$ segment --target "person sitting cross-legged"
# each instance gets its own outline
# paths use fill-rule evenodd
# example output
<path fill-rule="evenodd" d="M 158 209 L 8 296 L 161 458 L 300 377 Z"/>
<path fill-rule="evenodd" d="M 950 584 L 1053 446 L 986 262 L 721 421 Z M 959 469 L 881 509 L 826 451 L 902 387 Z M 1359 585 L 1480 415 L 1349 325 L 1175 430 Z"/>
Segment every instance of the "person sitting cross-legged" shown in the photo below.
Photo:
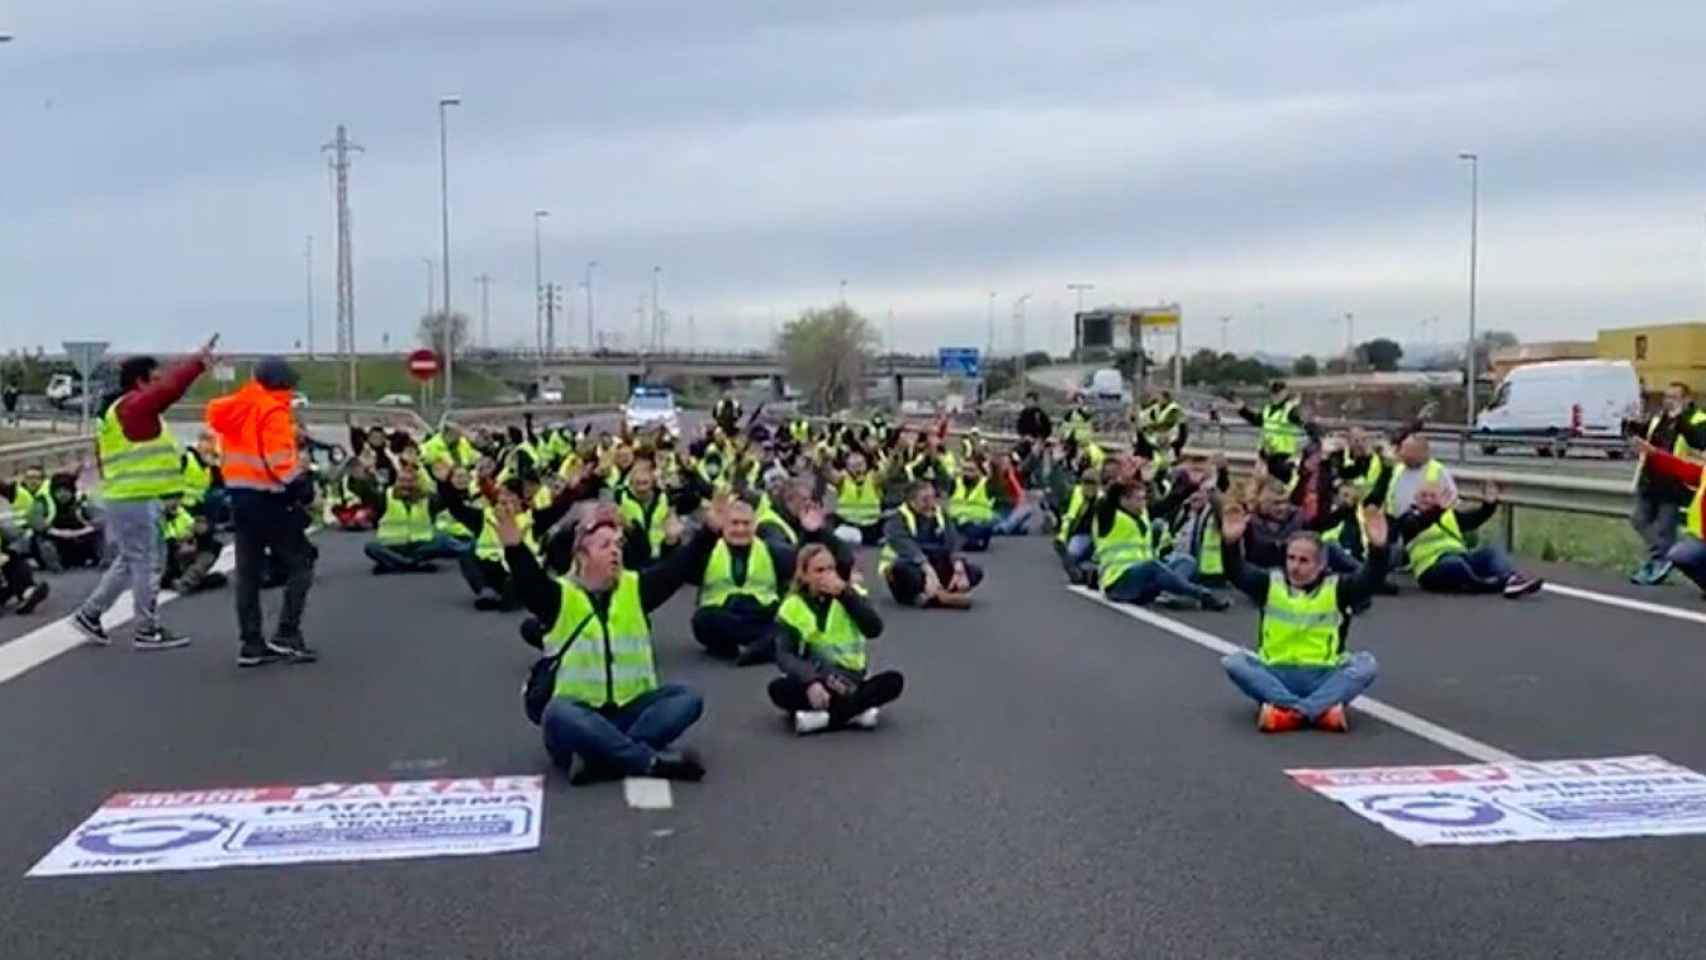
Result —
<path fill-rule="evenodd" d="M 456 556 L 459 551 L 435 527 L 426 492 L 422 489 L 416 472 L 404 471 L 399 473 L 391 489 L 385 492 L 383 499 L 375 497 L 368 502 L 368 508 L 378 521 L 375 539 L 364 545 L 364 553 L 372 561 L 374 574 L 434 572 L 437 568 L 433 559 Z"/>
<path fill-rule="evenodd" d="M 960 475 L 954 480 L 949 501 L 948 514 L 960 535 L 963 547 L 968 552 L 982 552 L 988 550 L 996 525 L 996 505 L 983 465 L 977 459 L 967 458 L 960 463 Z"/>
<path fill-rule="evenodd" d="M 559 579 L 546 574 L 525 541 L 517 504 L 507 501 L 493 507 L 493 526 L 522 603 L 546 630 L 540 644 L 547 655 L 560 655 L 552 696 L 540 720 L 545 748 L 556 766 L 568 771 L 577 754 L 583 761 L 572 782 L 585 783 L 630 775 L 697 781 L 706 773 L 696 753 L 667 750 L 702 715 L 701 694 L 681 684 L 660 684 L 655 665 L 650 616 L 687 582 L 689 571 L 701 564 L 715 541 L 722 510 L 714 506 L 701 530 L 686 547 L 640 572 L 625 569 L 623 563 L 623 519 L 613 504 L 599 503 L 584 511 L 576 525 L 570 574 Z"/>
<path fill-rule="evenodd" d="M 784 675 L 770 682 L 768 693 L 774 705 L 791 715 L 796 732 L 802 734 L 851 725 L 869 729 L 876 727 L 880 707 L 900 697 L 905 680 L 897 670 L 868 675 L 868 642 L 881 634 L 883 622 L 863 594 L 840 577 L 833 554 L 822 544 L 809 544 L 800 551 L 795 567 L 793 588 L 776 615 L 776 657 Z"/>
<path fill-rule="evenodd" d="M 884 544 L 880 553 L 878 569 L 896 602 L 906 605 L 965 609 L 971 606 L 971 593 L 983 580 L 983 569 L 959 556 L 959 535 L 938 505 L 936 486 L 928 480 L 913 481 L 906 500 L 886 523 Z"/>
<path fill-rule="evenodd" d="M 1346 643 L 1354 608 L 1371 599 L 1386 570 L 1388 523 L 1382 511 L 1368 506 L 1363 525 L 1370 548 L 1368 560 L 1353 577 L 1345 578 L 1328 573 L 1324 546 L 1316 533 L 1294 532 L 1286 542 L 1284 570 L 1265 571 L 1245 562 L 1241 543 L 1248 518 L 1243 506 L 1230 502 L 1223 507 L 1222 529 L 1223 559 L 1227 579 L 1251 598 L 1261 611 L 1257 650 L 1228 654 L 1221 663 L 1232 682 L 1258 704 L 1257 728 L 1268 733 L 1291 731 L 1311 725 L 1340 733 L 1349 730 L 1344 707 L 1372 684 L 1378 673 L 1378 663 L 1369 651 L 1347 652 Z"/>

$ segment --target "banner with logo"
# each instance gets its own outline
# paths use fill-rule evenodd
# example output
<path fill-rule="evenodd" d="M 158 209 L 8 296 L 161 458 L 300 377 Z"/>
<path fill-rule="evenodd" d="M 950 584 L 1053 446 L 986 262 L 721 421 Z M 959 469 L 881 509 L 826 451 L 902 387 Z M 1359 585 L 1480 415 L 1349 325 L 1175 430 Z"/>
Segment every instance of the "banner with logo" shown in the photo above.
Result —
<path fill-rule="evenodd" d="M 1287 770 L 1295 781 L 1417 845 L 1474 844 L 1601 838 L 1706 834 L 1706 777 L 1653 755 L 1601 759 L 1464 765 Z"/>
<path fill-rule="evenodd" d="M 281 787 L 264 787 L 115 795 L 39 861 L 27 874 L 35 877 L 211 869 L 220 867 L 474 855 L 538 849 L 540 841 L 542 777 L 520 776 Z"/>

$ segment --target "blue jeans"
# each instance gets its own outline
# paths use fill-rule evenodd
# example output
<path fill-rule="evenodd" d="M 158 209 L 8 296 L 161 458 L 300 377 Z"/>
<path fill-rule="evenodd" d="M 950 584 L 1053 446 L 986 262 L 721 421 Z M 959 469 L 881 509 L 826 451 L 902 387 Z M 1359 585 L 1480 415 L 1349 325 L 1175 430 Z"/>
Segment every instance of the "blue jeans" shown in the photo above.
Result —
<path fill-rule="evenodd" d="M 1255 701 L 1298 711 L 1313 722 L 1333 706 L 1349 703 L 1366 690 L 1378 676 L 1378 665 L 1374 655 L 1365 651 L 1354 652 L 1342 665 L 1315 667 L 1267 664 L 1250 651 L 1239 651 L 1222 658 L 1222 665 L 1228 676 L 1239 689 Z"/>
<path fill-rule="evenodd" d="M 956 525 L 962 540 L 962 549 L 968 552 L 980 552 L 987 551 L 995 531 L 994 523 L 970 522 L 961 522 Z"/>
<path fill-rule="evenodd" d="M 1182 576 L 1171 567 L 1155 561 L 1144 561 L 1126 570 L 1102 592 L 1107 598 L 1114 601 L 1144 605 L 1153 602 L 1160 593 L 1165 592 L 1192 598 L 1199 598 L 1211 592 Z"/>
<path fill-rule="evenodd" d="M 1706 544 L 1688 533 L 1679 537 L 1667 555 L 1669 560 L 1702 590 L 1706 592 Z"/>
<path fill-rule="evenodd" d="M 1464 553 L 1451 554 L 1440 558 L 1431 568 L 1417 577 L 1417 582 L 1425 591 L 1442 593 L 1487 593 L 1500 591 L 1515 572 L 1509 560 L 1499 548 L 1487 546 Z"/>
<path fill-rule="evenodd" d="M 1066 546 L 1067 557 L 1074 563 L 1083 563 L 1091 558 L 1093 543 L 1091 536 L 1084 534 L 1079 534 L 1070 537 Z"/>
<path fill-rule="evenodd" d="M 1672 502 L 1654 498 L 1643 493 L 1638 493 L 1631 515 L 1631 525 L 1648 548 L 1650 560 L 1656 562 L 1664 560 L 1678 539 L 1679 507 Z"/>
<path fill-rule="evenodd" d="M 545 747 L 555 764 L 568 771 L 574 755 L 579 753 L 589 765 L 610 767 L 630 776 L 643 776 L 650 770 L 657 751 L 667 747 L 700 718 L 704 707 L 700 694 L 682 685 L 663 685 L 609 711 L 597 710 L 582 703 L 559 697 L 551 700 L 544 712 L 541 723 Z"/>
<path fill-rule="evenodd" d="M 1033 504 L 1026 503 L 1015 506 L 998 519 L 993 528 L 993 533 L 997 536 L 1007 536 L 1024 535 L 1027 531 L 1027 527 L 1037 508 Z"/>

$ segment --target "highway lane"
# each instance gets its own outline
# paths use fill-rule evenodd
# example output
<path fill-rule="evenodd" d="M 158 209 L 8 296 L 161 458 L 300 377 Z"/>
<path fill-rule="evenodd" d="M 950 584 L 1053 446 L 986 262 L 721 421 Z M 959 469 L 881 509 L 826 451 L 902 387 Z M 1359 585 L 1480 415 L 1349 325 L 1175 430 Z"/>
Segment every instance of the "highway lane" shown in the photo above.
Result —
<path fill-rule="evenodd" d="M 676 786 L 670 811 L 629 810 L 618 785 L 576 789 L 549 775 L 541 851 L 500 857 L 252 869 L 149 876 L 23 880 L 23 871 L 113 791 L 547 771 L 536 731 L 520 716 L 515 691 L 532 654 L 514 636 L 515 617 L 476 613 L 455 574 L 372 579 L 354 537 L 328 533 L 308 626 L 327 658 L 318 666 L 237 672 L 228 593 L 185 598 L 169 607 L 171 622 L 199 636 L 190 650 L 159 655 L 79 648 L 3 686 L 0 761 L 14 776 L 0 800 L 0 956 L 187 956 L 230 957 L 285 951 L 301 956 L 1267 956 L 1294 951 L 1346 956 L 1697 956 L 1706 917 L 1688 907 L 1706 876 L 1699 839 L 1543 844 L 1445 851 L 1414 848 L 1288 782 L 1284 768 L 1461 761 L 1446 749 L 1361 715 L 1351 735 L 1258 736 L 1247 706 L 1205 650 L 1066 592 L 1042 538 L 999 543 L 981 605 L 964 615 L 879 607 L 889 624 L 875 661 L 905 670 L 910 688 L 877 731 L 794 739 L 762 695 L 768 668 L 736 671 L 698 655 L 686 629 L 689 598 L 679 597 L 655 617 L 663 675 L 704 689 L 708 714 L 691 736 L 712 768 L 705 784 Z M 1404 598 L 1380 602 L 1352 637 L 1384 660 L 1378 697 L 1528 758 L 1650 752 L 1702 767 L 1701 711 L 1688 686 L 1706 660 L 1696 627 L 1549 596 L 1525 603 Z M 1250 639 L 1255 614 L 1177 615 L 1236 642 Z"/>

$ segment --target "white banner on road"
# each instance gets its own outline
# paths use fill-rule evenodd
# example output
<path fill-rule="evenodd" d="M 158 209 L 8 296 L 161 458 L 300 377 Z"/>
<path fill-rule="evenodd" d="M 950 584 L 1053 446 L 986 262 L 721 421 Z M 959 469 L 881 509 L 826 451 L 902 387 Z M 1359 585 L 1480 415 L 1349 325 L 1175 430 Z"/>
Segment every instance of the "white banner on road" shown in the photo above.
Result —
<path fill-rule="evenodd" d="M 542 777 L 521 776 L 282 787 L 265 787 L 115 795 L 36 864 L 28 876 L 54 876 L 213 869 L 223 867 L 475 855 L 538 849 L 541 838 Z"/>
<path fill-rule="evenodd" d="M 1286 770 L 1297 783 L 1333 800 L 1417 845 L 1474 844 L 1601 838 L 1706 834 L 1706 777 L 1653 755 L 1601 759 L 1464 765 Z"/>

